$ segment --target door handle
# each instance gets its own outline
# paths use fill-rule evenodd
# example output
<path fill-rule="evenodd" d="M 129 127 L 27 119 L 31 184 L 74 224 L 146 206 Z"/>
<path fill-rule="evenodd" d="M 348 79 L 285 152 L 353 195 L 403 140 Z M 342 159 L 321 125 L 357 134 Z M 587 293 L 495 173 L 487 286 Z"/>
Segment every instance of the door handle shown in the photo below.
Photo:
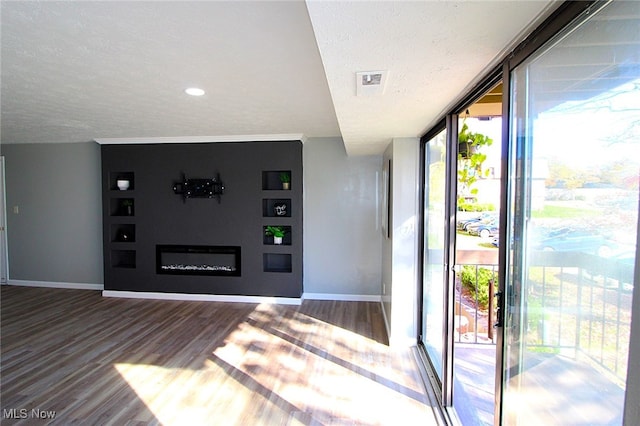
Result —
<path fill-rule="evenodd" d="M 502 327 L 503 325 L 503 318 L 502 314 L 503 308 L 502 309 L 503 303 L 503 292 L 500 292 L 500 291 L 495 293 L 494 297 L 497 298 L 496 319 L 496 321 L 494 325 L 494 328 Z"/>

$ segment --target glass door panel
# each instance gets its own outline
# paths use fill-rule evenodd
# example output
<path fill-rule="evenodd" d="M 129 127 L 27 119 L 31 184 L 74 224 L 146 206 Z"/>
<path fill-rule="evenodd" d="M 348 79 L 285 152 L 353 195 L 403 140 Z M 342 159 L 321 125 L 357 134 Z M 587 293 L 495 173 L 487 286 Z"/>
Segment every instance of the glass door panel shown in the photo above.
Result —
<path fill-rule="evenodd" d="M 509 234 L 505 239 L 509 245 L 505 299 L 504 375 L 501 412 L 503 424 L 621 424 L 626 384 L 638 215 L 640 155 L 640 74 L 638 21 L 640 2 L 613 2 L 566 31 L 511 73 L 511 137 L 514 142 L 511 154 Z"/>
<path fill-rule="evenodd" d="M 446 185 L 447 167 L 446 130 L 444 130 L 426 144 L 425 152 L 424 191 L 424 246 L 421 342 L 441 385 L 444 377 L 444 352 L 443 348 L 445 327 L 445 257 L 446 205 L 447 201 L 445 189 Z"/>

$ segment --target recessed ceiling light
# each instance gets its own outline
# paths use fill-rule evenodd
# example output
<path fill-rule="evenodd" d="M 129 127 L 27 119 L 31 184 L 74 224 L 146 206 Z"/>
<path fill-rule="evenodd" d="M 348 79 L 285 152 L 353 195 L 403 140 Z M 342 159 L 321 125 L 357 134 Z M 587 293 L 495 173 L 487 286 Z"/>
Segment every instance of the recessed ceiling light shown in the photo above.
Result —
<path fill-rule="evenodd" d="M 193 88 L 189 88 L 185 89 L 185 93 L 186 93 L 192 96 L 203 96 L 205 93 L 205 91 L 199 88 L 191 87 Z"/>

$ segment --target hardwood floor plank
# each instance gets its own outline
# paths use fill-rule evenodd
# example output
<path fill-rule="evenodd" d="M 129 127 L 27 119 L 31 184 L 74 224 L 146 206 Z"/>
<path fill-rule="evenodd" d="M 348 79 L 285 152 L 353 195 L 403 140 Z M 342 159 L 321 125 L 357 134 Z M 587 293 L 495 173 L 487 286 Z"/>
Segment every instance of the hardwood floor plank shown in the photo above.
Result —
<path fill-rule="evenodd" d="M 13 410 L 54 410 L 55 418 L 49 424 L 228 425 L 437 424 L 410 351 L 389 349 L 380 304 L 371 302 L 305 301 L 299 306 L 119 299 L 102 298 L 98 291 L 2 286 L 1 315 L 0 393 L 3 424 L 33 424 L 34 418 L 10 418 Z"/>

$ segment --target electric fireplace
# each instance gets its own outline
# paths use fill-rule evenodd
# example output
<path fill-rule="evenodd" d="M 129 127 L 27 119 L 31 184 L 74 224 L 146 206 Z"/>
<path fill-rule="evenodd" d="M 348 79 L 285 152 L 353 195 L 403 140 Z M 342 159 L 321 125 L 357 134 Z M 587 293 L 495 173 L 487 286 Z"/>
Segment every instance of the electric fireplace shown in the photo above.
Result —
<path fill-rule="evenodd" d="M 237 246 L 161 245 L 156 245 L 156 272 L 159 274 L 192 275 L 235 276 L 241 276 L 241 248 Z"/>

